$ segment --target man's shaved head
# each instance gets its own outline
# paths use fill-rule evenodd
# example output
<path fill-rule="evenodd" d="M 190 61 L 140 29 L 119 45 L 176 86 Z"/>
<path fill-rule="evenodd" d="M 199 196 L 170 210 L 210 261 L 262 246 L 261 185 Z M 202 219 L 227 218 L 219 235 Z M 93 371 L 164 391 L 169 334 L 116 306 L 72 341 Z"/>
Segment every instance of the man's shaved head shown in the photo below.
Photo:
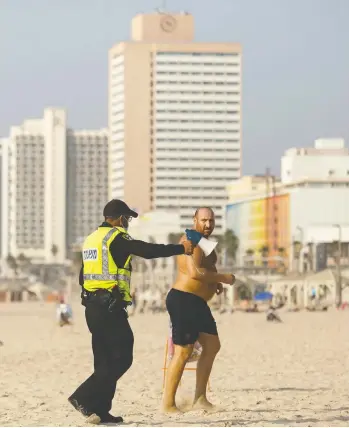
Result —
<path fill-rule="evenodd" d="M 214 229 L 215 225 L 215 215 L 213 210 L 209 207 L 200 207 L 195 211 L 194 218 L 194 224 L 195 230 L 196 230 L 201 233 L 206 237 L 210 236 L 212 233 Z"/>
<path fill-rule="evenodd" d="M 198 218 L 197 217 L 201 214 L 199 213 L 203 210 L 207 210 L 210 211 L 213 216 L 214 216 L 214 210 L 213 212 L 212 208 L 208 207 L 199 207 L 195 212 L 194 217 Z"/>

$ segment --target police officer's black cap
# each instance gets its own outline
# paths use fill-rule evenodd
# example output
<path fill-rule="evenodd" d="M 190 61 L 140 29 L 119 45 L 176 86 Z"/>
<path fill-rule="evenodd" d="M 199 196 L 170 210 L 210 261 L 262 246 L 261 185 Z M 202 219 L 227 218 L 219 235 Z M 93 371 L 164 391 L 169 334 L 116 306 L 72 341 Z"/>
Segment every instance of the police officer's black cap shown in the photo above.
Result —
<path fill-rule="evenodd" d="M 103 217 L 117 218 L 123 215 L 125 216 L 129 216 L 134 218 L 138 217 L 138 215 L 135 211 L 131 210 L 125 202 L 121 200 L 116 199 L 112 199 L 114 200 L 109 201 L 104 208 L 103 213 Z"/>

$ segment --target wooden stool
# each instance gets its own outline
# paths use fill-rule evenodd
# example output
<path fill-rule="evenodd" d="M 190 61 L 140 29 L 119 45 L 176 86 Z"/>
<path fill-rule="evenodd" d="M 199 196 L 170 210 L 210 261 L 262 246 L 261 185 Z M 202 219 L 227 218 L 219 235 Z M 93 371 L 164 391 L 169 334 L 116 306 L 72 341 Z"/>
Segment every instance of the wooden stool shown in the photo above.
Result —
<path fill-rule="evenodd" d="M 163 391 L 165 387 L 166 378 L 166 374 L 168 367 L 167 363 L 168 361 L 168 339 L 167 337 L 165 348 L 164 364 L 163 371 Z M 196 371 L 196 367 L 185 367 L 184 370 L 187 371 Z M 210 383 L 208 379 L 208 391 L 211 391 L 210 387 Z M 179 384 L 180 386 L 181 384 L 181 380 Z"/>

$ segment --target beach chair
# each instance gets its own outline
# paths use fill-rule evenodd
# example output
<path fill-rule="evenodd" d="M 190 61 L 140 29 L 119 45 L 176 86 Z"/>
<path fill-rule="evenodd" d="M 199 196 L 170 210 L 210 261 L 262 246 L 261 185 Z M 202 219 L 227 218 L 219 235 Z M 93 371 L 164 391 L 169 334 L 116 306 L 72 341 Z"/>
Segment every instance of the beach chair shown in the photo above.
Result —
<path fill-rule="evenodd" d="M 169 362 L 172 358 L 174 350 L 174 345 L 172 339 L 172 327 L 170 323 L 169 334 L 166 340 L 165 347 L 164 361 L 163 368 L 163 388 L 164 390 L 166 380 L 166 376 Z M 200 356 L 201 352 L 201 345 L 196 341 L 192 355 L 189 360 L 187 364 L 193 363 L 197 362 Z M 196 363 L 194 367 L 190 367 L 186 366 L 183 371 L 196 371 Z M 210 383 L 208 380 L 208 391 L 211 391 L 210 387 Z M 180 383 L 179 385 L 181 385 L 181 381 Z"/>

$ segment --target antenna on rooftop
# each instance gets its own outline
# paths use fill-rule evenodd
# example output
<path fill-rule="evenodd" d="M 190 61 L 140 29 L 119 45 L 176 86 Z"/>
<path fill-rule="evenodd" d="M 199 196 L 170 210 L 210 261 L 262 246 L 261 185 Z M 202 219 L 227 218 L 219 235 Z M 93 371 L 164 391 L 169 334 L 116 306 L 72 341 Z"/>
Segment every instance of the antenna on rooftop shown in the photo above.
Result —
<path fill-rule="evenodd" d="M 159 13 L 166 13 L 167 3 L 167 1 L 166 0 L 162 0 L 162 3 L 160 7 L 156 8 L 156 11 Z"/>

